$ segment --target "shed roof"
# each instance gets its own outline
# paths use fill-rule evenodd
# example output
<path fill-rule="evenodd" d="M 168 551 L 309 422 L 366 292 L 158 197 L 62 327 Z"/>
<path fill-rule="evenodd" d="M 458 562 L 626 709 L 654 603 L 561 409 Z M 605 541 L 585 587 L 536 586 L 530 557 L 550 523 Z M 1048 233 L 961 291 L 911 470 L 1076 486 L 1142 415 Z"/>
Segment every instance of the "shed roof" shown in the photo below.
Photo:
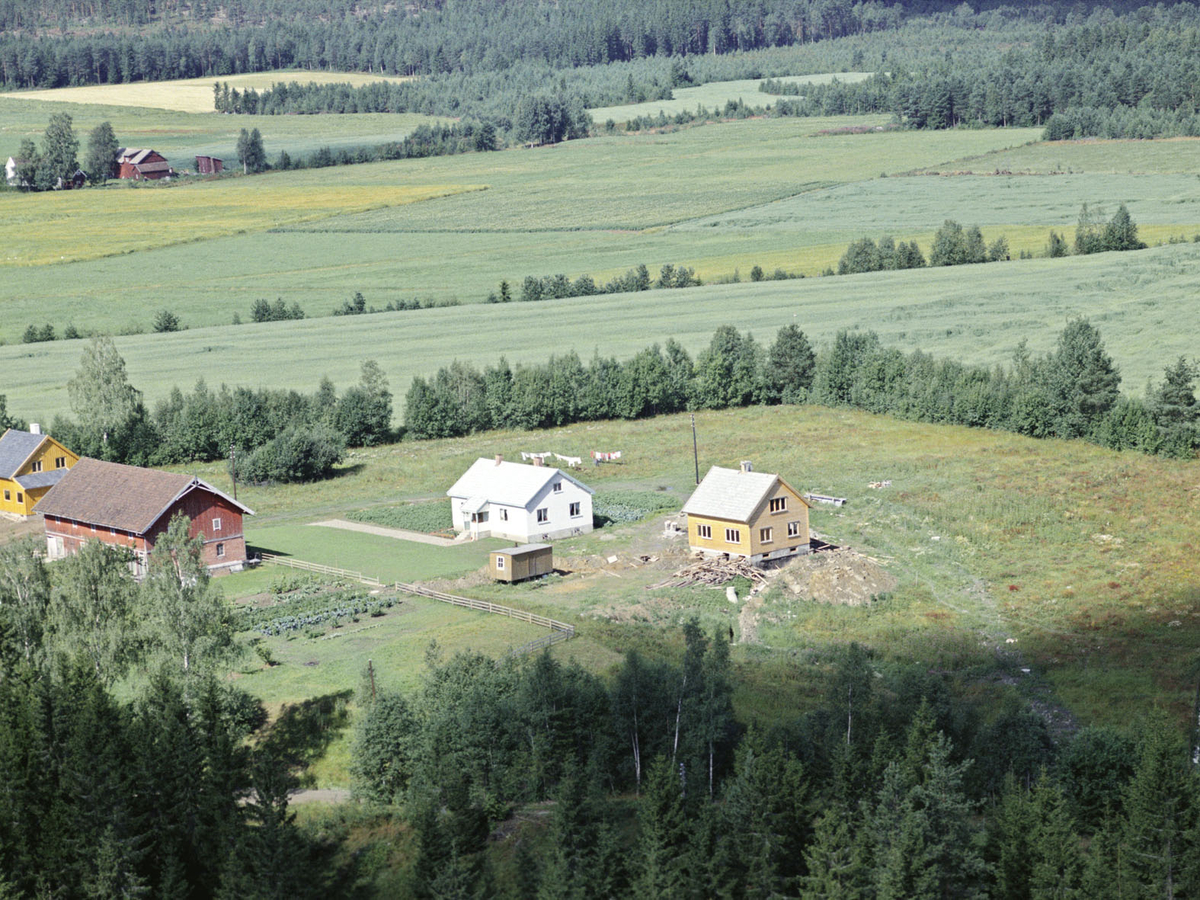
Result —
<path fill-rule="evenodd" d="M 552 550 L 552 545 L 544 543 L 530 543 L 517 546 L 492 551 L 493 554 L 517 557 L 534 554 L 546 550 Z"/>
<path fill-rule="evenodd" d="M 134 163 L 135 167 L 142 173 L 146 173 L 162 171 L 169 171 L 171 167 L 168 161 L 156 161 L 152 162 Z"/>
<path fill-rule="evenodd" d="M 190 476 L 84 458 L 79 461 L 39 503 L 37 509 L 39 513 L 122 530 L 136 534 L 146 534 L 176 500 L 195 489 L 206 490 L 224 499 L 247 514 L 254 514 L 251 510 L 200 479 Z"/>
<path fill-rule="evenodd" d="M 777 474 L 744 471 L 713 466 L 684 505 L 683 512 L 690 515 L 702 515 L 742 522 L 747 522 L 768 495 L 781 480 Z"/>
<path fill-rule="evenodd" d="M 59 468 L 19 476 L 15 479 L 17 483 L 27 490 L 51 486 L 59 482 L 69 469 Z"/>
<path fill-rule="evenodd" d="M 590 494 L 595 491 L 569 474 L 555 467 L 528 465 L 503 461 L 498 463 L 491 458 L 479 458 L 446 493 L 450 497 L 473 498 L 486 498 L 487 502 L 510 506 L 525 507 L 555 476 L 560 476 Z"/>
<path fill-rule="evenodd" d="M 36 434 L 9 428 L 0 438 L 0 478 L 12 478 L 15 473 L 21 466 L 37 449 L 46 438 L 45 434 Z"/>

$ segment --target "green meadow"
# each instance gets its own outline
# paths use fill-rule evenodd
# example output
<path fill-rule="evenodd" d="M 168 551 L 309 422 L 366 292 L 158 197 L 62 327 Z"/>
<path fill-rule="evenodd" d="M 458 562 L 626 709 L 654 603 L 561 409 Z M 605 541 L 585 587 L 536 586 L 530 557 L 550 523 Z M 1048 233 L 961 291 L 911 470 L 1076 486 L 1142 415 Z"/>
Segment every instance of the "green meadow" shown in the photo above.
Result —
<path fill-rule="evenodd" d="M 269 159 L 274 161 L 284 149 L 294 158 L 307 155 L 326 145 L 333 148 L 354 147 L 401 140 L 421 124 L 430 124 L 446 120 L 415 114 L 371 114 L 266 116 L 224 115 L 211 111 L 211 80 L 207 86 L 210 108 L 207 112 L 190 112 L 130 105 L 113 106 L 90 103 L 28 99 L 30 93 L 0 93 L 0 153 L 5 158 L 16 153 L 22 139 L 40 140 L 50 116 L 56 113 L 71 114 L 73 127 L 80 140 L 82 160 L 89 131 L 101 122 L 110 121 L 121 146 L 150 147 L 162 153 L 178 171 L 194 171 L 196 154 L 220 156 L 228 167 L 237 167 L 236 144 L 240 129 L 259 127 Z M 129 89 L 138 85 L 115 85 L 104 88 Z M 83 96 L 93 88 L 79 88 Z"/>
<path fill-rule="evenodd" d="M 414 375 L 429 375 L 458 358 L 482 367 L 504 356 L 512 363 L 543 361 L 553 354 L 574 350 L 587 360 L 594 352 L 626 358 L 651 343 L 674 336 L 693 354 L 707 345 L 716 326 L 734 324 L 767 343 L 784 324 L 796 323 L 818 342 L 831 340 L 840 329 L 875 329 L 885 344 L 988 365 L 1009 361 L 1019 341 L 1026 338 L 1033 352 L 1047 352 L 1070 317 L 1087 316 L 1097 325 L 1124 378 L 1124 390 L 1136 393 L 1178 356 L 1200 356 L 1195 329 L 1189 328 L 1200 283 L 1200 245 L 1187 243 L 1134 252 L 837 277 L 706 286 L 698 288 L 525 303 L 497 304 L 210 328 L 116 338 L 131 380 L 153 405 L 174 386 L 189 387 L 201 376 L 213 387 L 223 383 L 313 390 L 324 373 L 342 388 L 357 380 L 360 360 L 376 358 L 390 379 L 400 416 L 403 395 Z M 77 366 L 83 343 L 77 340 L 0 346 L 0 367 L 11 412 L 39 422 L 67 410 L 66 381 Z"/>
<path fill-rule="evenodd" d="M 814 507 L 811 526 L 829 539 L 871 558 L 898 581 L 894 591 L 866 607 L 823 606 L 776 584 L 767 592 L 757 620 L 760 643 L 737 643 L 733 659 L 748 688 L 738 698 L 746 718 L 772 718 L 805 707 L 809 681 L 823 672 L 829 649 L 857 640 L 874 648 L 881 661 L 918 661 L 985 681 L 1000 676 L 1017 679 L 1020 689 L 1066 706 L 1077 722 L 1117 723 L 1151 701 L 1190 711 L 1194 648 L 1200 636 L 1200 566 L 1193 548 L 1198 525 L 1195 463 L 1116 453 L 1079 442 L 1039 441 L 987 431 L 909 423 L 857 412 L 810 407 L 779 407 L 696 413 L 701 469 L 752 458 L 758 470 L 779 472 L 799 489 L 848 497 L 845 508 Z M 707 629 L 732 626 L 741 638 L 740 610 L 719 591 L 701 587 L 648 590 L 681 563 L 680 549 L 662 536 L 659 516 L 556 543 L 556 566 L 567 574 L 523 585 L 495 585 L 482 576 L 486 546 L 438 548 L 345 532 L 330 543 L 330 530 L 299 524 L 371 504 L 438 496 L 477 456 L 512 455 L 533 445 L 572 453 L 592 447 L 624 450 L 625 465 L 588 468 L 581 476 L 593 487 L 665 491 L 682 502 L 692 488 L 691 431 L 687 415 L 634 422 L 605 422 L 539 433 L 497 432 L 461 439 L 379 447 L 357 454 L 340 476 L 312 486 L 247 489 L 245 498 L 259 513 L 246 524 L 251 544 L 288 546 L 317 561 L 383 568 L 406 554 L 442 568 L 448 590 L 573 622 L 580 636 L 554 648 L 554 654 L 603 672 L 628 648 L 674 648 L 678 623 L 694 614 Z M 358 688 L 366 659 L 373 659 L 379 676 L 410 686 L 422 670 L 425 647 L 434 636 L 445 653 L 467 646 L 498 653 L 528 637 L 519 623 L 406 600 L 398 612 L 344 627 L 344 638 L 268 638 L 277 668 L 245 667 L 244 685 L 274 703 Z M 240 596 L 239 578 L 262 590 L 262 573 L 224 578 L 228 593 Z M 219 463 L 195 470 L 222 488 L 229 484 Z M 641 564 L 642 554 L 663 555 L 658 563 Z M 885 479 L 891 487 L 871 490 L 867 483 Z"/>
<path fill-rule="evenodd" d="M 633 118 L 644 116 L 656 116 L 661 112 L 669 116 L 682 112 L 695 112 L 699 106 L 717 113 L 729 101 L 740 101 L 752 107 L 772 105 L 781 96 L 759 90 L 765 79 L 746 79 L 733 81 L 715 82 L 688 88 L 676 88 L 671 99 L 589 109 L 595 123 L 600 126 L 610 119 L 618 123 L 624 123 Z M 846 72 L 782 77 L 774 80 L 799 84 L 826 84 L 835 80 L 845 83 L 855 83 L 871 77 L 872 73 Z"/>

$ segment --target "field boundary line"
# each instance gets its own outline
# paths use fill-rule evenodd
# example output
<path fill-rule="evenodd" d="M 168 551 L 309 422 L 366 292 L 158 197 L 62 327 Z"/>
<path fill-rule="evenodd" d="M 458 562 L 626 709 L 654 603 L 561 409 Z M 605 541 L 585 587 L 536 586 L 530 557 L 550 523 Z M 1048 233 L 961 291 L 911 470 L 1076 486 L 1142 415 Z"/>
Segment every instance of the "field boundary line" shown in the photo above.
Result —
<path fill-rule="evenodd" d="M 485 601 L 450 594 L 410 583 L 396 582 L 394 586 L 397 590 L 461 607 L 513 618 L 550 629 L 550 633 L 511 650 L 510 654 L 516 656 L 524 655 L 575 637 L 575 629 L 572 625 L 543 616 Z"/>

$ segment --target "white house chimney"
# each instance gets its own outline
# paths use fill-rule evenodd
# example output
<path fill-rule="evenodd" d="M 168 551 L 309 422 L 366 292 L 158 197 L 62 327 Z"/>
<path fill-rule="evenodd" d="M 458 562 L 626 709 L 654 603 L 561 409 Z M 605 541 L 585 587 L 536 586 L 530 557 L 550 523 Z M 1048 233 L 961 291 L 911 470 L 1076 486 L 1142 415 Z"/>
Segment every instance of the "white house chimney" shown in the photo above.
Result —
<path fill-rule="evenodd" d="M 543 458 L 539 456 L 533 456 L 533 465 L 539 467 L 543 466 Z"/>
<path fill-rule="evenodd" d="M 40 424 L 35 422 L 36 423 L 30 423 L 29 428 L 31 434 L 42 434 Z"/>
<path fill-rule="evenodd" d="M 740 471 L 743 472 L 748 473 L 753 471 L 753 466 L 751 461 L 747 460 L 740 461 Z"/>
<path fill-rule="evenodd" d="M 495 465 L 498 466 L 503 462 L 503 458 L 502 454 L 495 454 Z"/>

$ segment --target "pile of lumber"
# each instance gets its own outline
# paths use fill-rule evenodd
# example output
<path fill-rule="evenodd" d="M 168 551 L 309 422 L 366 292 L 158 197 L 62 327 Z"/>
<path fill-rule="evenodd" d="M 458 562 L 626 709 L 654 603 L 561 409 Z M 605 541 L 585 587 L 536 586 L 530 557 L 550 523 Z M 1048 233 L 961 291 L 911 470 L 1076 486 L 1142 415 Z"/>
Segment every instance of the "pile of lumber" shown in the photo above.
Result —
<path fill-rule="evenodd" d="M 720 587 L 739 576 L 746 578 L 756 585 L 765 583 L 767 579 L 763 571 L 743 560 L 734 558 L 726 560 L 704 559 L 694 562 L 676 571 L 671 578 L 650 586 L 649 589 L 698 585 L 706 585 L 712 587 Z"/>

